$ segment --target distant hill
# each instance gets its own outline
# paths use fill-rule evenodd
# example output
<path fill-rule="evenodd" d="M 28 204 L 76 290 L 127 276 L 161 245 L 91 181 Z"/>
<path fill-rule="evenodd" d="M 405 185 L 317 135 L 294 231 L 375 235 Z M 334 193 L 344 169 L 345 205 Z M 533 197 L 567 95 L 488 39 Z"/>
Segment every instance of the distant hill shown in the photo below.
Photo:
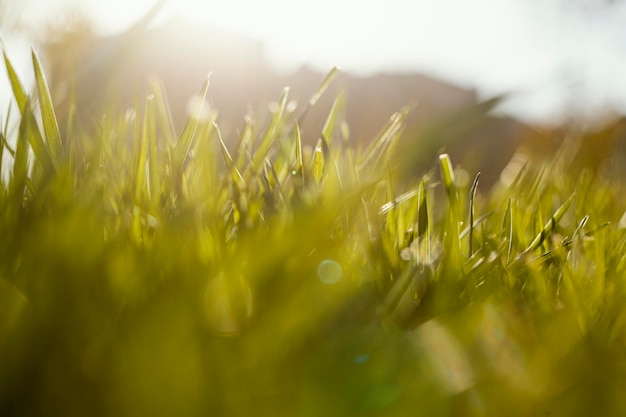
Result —
<path fill-rule="evenodd" d="M 109 108 L 117 109 L 131 107 L 137 86 L 146 87 L 145 79 L 150 76 L 158 77 L 165 85 L 176 127 L 181 128 L 186 119 L 189 100 L 197 93 L 207 74 L 211 73 L 209 104 L 219 111 L 218 122 L 226 138 L 233 138 L 247 113 L 253 111 L 262 116 L 266 114 L 268 103 L 278 100 L 284 86 L 290 86 L 290 98 L 299 103 L 305 103 L 326 74 L 304 68 L 287 75 L 274 73 L 265 58 L 263 45 L 255 40 L 177 19 L 172 20 L 150 29 L 144 21 L 118 35 L 104 38 L 93 35 L 87 26 L 58 37 L 44 47 L 54 90 L 53 94 L 62 112 L 72 74 L 76 74 L 76 96 L 79 119 L 88 128 Z M 350 129 L 350 141 L 365 143 L 373 138 L 392 114 L 411 102 L 417 106 L 409 115 L 404 135 L 406 141 L 429 141 L 428 151 L 434 156 L 441 148 L 450 151 L 455 157 L 467 159 L 470 169 L 483 169 L 485 179 L 495 179 L 510 157 L 523 136 L 528 133 L 528 127 L 510 118 L 493 116 L 481 110 L 476 92 L 418 74 L 382 74 L 366 77 L 342 74 L 302 122 L 303 135 L 307 143 L 314 144 L 335 96 L 341 87 L 347 91 L 346 120 Z M 460 124 L 457 119 L 464 114 L 472 116 L 472 123 Z"/>

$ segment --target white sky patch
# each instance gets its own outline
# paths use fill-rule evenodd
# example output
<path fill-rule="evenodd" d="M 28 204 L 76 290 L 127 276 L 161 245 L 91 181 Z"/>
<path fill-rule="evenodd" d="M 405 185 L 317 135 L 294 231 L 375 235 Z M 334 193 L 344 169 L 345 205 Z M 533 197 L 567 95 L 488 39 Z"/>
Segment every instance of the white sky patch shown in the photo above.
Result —
<path fill-rule="evenodd" d="M 466 87 L 475 87 L 480 94 L 487 96 L 502 93 L 514 93 L 503 108 L 527 119 L 546 119 L 577 107 L 582 114 L 612 105 L 626 112 L 626 36 L 622 23 L 626 20 L 626 1 L 604 9 L 570 6 L 567 1 L 507 0 L 364 0 L 357 2 L 350 0 L 230 0 L 226 1 L 170 0 L 159 19 L 164 20 L 177 14 L 187 19 L 257 38 L 265 43 L 271 65 L 279 70 L 290 71 L 305 63 L 323 72 L 337 65 L 347 71 L 365 74 L 383 71 L 415 71 L 429 74 Z M 104 34 L 122 30 L 145 13 L 157 0 L 51 0 L 43 4 L 34 0 L 22 0 L 31 7 L 28 16 L 33 20 L 54 18 L 54 10 L 69 5 L 87 12 L 98 22 Z"/>

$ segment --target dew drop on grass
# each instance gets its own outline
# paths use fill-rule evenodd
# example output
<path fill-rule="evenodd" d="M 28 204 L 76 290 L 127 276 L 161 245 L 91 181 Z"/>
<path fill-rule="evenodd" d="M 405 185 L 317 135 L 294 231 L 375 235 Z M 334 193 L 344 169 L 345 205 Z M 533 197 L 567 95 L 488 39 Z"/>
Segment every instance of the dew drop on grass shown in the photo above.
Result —
<path fill-rule="evenodd" d="M 337 282 L 341 279 L 342 275 L 342 269 L 339 263 L 331 259 L 328 259 L 321 262 L 320 263 L 317 269 L 317 273 L 318 277 L 322 283 L 327 284 L 333 284 Z"/>

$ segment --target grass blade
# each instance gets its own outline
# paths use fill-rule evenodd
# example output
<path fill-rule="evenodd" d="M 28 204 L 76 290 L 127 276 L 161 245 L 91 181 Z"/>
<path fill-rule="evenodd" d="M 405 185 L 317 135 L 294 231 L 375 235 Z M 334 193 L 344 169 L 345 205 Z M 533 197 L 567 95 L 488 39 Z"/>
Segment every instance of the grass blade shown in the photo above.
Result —
<path fill-rule="evenodd" d="M 343 89 L 336 97 L 323 127 L 321 135 L 323 140 L 325 141 L 328 146 L 330 146 L 332 139 L 332 137 L 339 114 L 345 107 L 346 95 Z"/>
<path fill-rule="evenodd" d="M 443 154 L 439 156 L 441 173 L 444 186 L 446 190 L 452 209 L 455 210 L 457 209 L 459 201 L 458 195 L 458 191 L 455 182 L 455 176 L 451 160 L 448 154 Z"/>
<path fill-rule="evenodd" d="M 59 128 L 50 93 L 49 87 L 42 69 L 40 61 L 34 49 L 32 51 L 32 58 L 35 72 L 35 76 L 44 131 L 47 141 L 51 161 L 55 169 L 59 169 L 63 154 L 63 148 Z"/>
<path fill-rule="evenodd" d="M 313 160 L 313 177 L 316 184 L 320 184 L 322 180 L 324 172 L 325 166 L 325 160 L 322 143 L 323 139 L 320 139 L 314 151 Z"/>
<path fill-rule="evenodd" d="M 158 206 L 161 187 L 161 171 L 159 168 L 159 145 L 157 141 L 155 121 L 155 101 L 156 97 L 150 96 L 146 102 L 144 118 L 144 135 L 147 135 L 148 153 L 148 165 L 149 195 L 153 207 Z"/>
<path fill-rule="evenodd" d="M 160 130 L 164 136 L 168 144 L 174 144 L 176 141 L 176 132 L 171 112 L 164 85 L 156 78 L 150 78 L 151 91 L 155 98 L 154 101 L 156 105 L 156 110 L 158 116 L 156 120 L 159 124 Z"/>
<path fill-rule="evenodd" d="M 254 168 L 259 167 L 262 162 L 266 159 L 267 155 L 273 144 L 276 137 L 276 133 L 281 122 L 287 102 L 289 92 L 289 88 L 285 87 L 284 89 L 276 111 L 275 111 L 268 128 L 253 156 L 253 163 L 251 167 Z"/>
<path fill-rule="evenodd" d="M 301 178 L 303 181 L 305 177 L 303 159 L 302 144 L 300 127 L 298 123 L 296 123 L 295 132 L 295 164 L 294 169 L 296 173 L 300 173 Z"/>
<path fill-rule="evenodd" d="M 149 129 L 148 125 L 149 121 L 148 109 L 151 98 L 149 98 L 146 102 L 141 132 L 137 137 L 137 153 L 135 177 L 135 204 L 142 205 L 146 182 L 146 171 L 148 160 L 148 155 Z M 137 121 L 135 126 L 139 126 L 139 121 Z"/>
<path fill-rule="evenodd" d="M 449 205 L 448 215 L 446 216 L 447 226 L 447 242 L 446 246 L 450 248 L 451 254 L 450 259 L 454 262 L 460 263 L 460 258 L 461 250 L 459 233 L 460 215 L 460 204 L 456 182 L 451 160 L 448 154 L 443 154 L 439 156 L 441 174 L 445 190 L 448 197 Z"/>
<path fill-rule="evenodd" d="M 523 253 L 527 253 L 536 249 L 540 247 L 545 240 L 555 229 L 558 223 L 567 211 L 572 203 L 575 193 L 574 193 L 557 209 L 553 215 L 545 224 L 541 231 L 536 236 L 531 243 Z"/>
<path fill-rule="evenodd" d="M 4 61 L 14 97 L 17 103 L 20 112 L 23 118 L 31 118 L 28 122 L 30 126 L 30 132 L 28 136 L 29 141 L 36 159 L 42 167 L 45 172 L 52 164 L 48 150 L 44 142 L 40 131 L 36 124 L 32 111 L 27 111 L 25 107 L 30 105 L 30 101 L 6 53 L 3 50 Z"/>
<path fill-rule="evenodd" d="M 29 148 L 28 137 L 31 133 L 32 127 L 31 121 L 34 121 L 34 117 L 26 117 L 31 112 L 29 103 L 27 102 L 24 107 L 24 115 L 20 122 L 16 146 L 13 166 L 11 178 L 11 191 L 21 200 L 28 176 L 28 158 Z"/>
<path fill-rule="evenodd" d="M 470 190 L 470 194 L 469 198 L 470 210 L 468 246 L 468 257 L 471 258 L 473 254 L 473 237 L 474 219 L 474 215 L 475 209 L 474 204 L 475 196 L 479 181 L 480 171 L 476 176 Z"/>
<path fill-rule="evenodd" d="M 410 107 L 405 107 L 399 112 L 391 116 L 381 131 L 369 145 L 365 151 L 359 166 L 359 172 L 363 172 L 372 170 L 376 170 L 382 157 L 389 154 L 389 150 L 398 139 L 400 135 L 406 117 L 411 109 Z"/>
<path fill-rule="evenodd" d="M 427 202 L 426 192 L 425 187 L 425 182 L 423 179 L 420 183 L 418 190 L 418 207 L 417 230 L 417 238 L 421 238 L 428 230 L 429 222 Z"/>
<path fill-rule="evenodd" d="M 223 157 L 226 165 L 230 174 L 235 174 L 233 179 L 238 182 L 241 187 L 245 182 L 243 177 L 240 172 L 235 165 L 234 161 L 222 137 L 221 132 L 218 125 L 214 121 L 213 126 L 217 134 L 218 140 Z"/>
<path fill-rule="evenodd" d="M 209 78 L 207 77 L 198 96 L 197 109 L 198 111 L 190 115 L 186 123 L 182 133 L 176 145 L 174 152 L 174 168 L 179 170 L 180 173 L 182 173 L 189 157 L 189 152 L 192 146 L 198 126 L 199 120 L 196 114 L 200 114 L 204 106 L 209 86 Z"/>
<path fill-rule="evenodd" d="M 318 101 L 328 88 L 340 71 L 338 67 L 333 67 L 325 77 L 304 107 L 302 109 L 298 115 L 297 120 L 300 124 L 305 118 L 310 110 Z"/>
<path fill-rule="evenodd" d="M 327 89 L 336 76 L 339 74 L 340 70 L 338 67 L 333 67 L 326 76 L 315 92 L 311 97 L 308 103 L 309 106 L 314 106 Z"/>
<path fill-rule="evenodd" d="M 14 68 L 7 55 L 5 50 L 3 51 L 3 55 L 6 69 L 14 96 L 21 112 L 22 112 L 28 101 L 28 96 L 25 91 Z"/>

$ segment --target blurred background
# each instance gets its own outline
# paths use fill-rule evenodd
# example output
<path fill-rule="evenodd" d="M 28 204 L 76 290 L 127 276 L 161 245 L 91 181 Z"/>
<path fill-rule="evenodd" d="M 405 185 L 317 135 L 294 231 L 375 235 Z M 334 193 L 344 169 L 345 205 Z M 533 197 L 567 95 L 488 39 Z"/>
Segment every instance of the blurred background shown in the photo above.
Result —
<path fill-rule="evenodd" d="M 0 35 L 25 84 L 32 83 L 30 47 L 34 45 L 44 58 L 61 118 L 74 84 L 80 119 L 87 127 L 109 109 L 131 107 L 136 86 L 145 86 L 149 76 L 155 76 L 165 84 L 176 126 L 182 127 L 191 101 L 207 74 L 211 73 L 210 108 L 219 110 L 218 124 L 231 141 L 248 113 L 266 114 L 267 104 L 278 99 L 283 86 L 290 85 L 293 104 L 306 102 L 325 74 L 335 65 L 344 70 L 334 93 L 341 87 L 347 91 L 346 117 L 350 138 L 360 143 L 372 139 L 392 114 L 411 102 L 415 107 L 407 121 L 407 137 L 417 138 L 436 124 L 437 140 L 452 149 L 444 149 L 463 156 L 471 169 L 486 169 L 496 175 L 521 143 L 537 136 L 537 127 L 554 127 L 575 121 L 582 126 L 610 125 L 626 111 L 626 35 L 622 28 L 626 18 L 626 2 L 615 0 L 514 0 L 436 1 L 416 0 L 360 1 L 357 8 L 352 1 L 232 0 L 228 1 L 84 0 L 0 0 Z M 305 140 L 313 144 L 335 95 L 331 94 L 302 121 Z M 0 111 L 5 115 L 11 93 L 5 77 L 0 77 Z M 440 131 L 451 120 L 472 120 L 461 132 Z M 478 103 L 495 96 L 503 96 L 496 104 L 481 108 Z"/>

